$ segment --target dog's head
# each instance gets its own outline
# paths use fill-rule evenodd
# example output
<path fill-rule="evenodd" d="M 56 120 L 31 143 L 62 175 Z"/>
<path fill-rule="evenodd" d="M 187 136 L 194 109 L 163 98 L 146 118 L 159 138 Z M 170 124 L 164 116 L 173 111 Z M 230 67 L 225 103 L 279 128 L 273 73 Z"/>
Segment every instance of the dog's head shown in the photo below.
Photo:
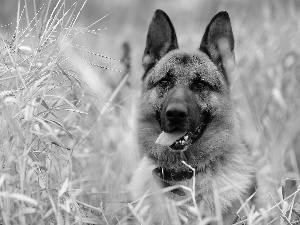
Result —
<path fill-rule="evenodd" d="M 189 169 L 181 162 L 184 161 L 198 171 L 202 171 L 209 165 L 213 164 L 216 160 L 226 160 L 224 154 L 237 146 L 238 132 L 229 91 L 229 74 L 234 66 L 234 40 L 229 15 L 225 12 L 220 12 L 211 20 L 206 29 L 200 45 L 195 52 L 189 53 L 179 50 L 175 30 L 168 16 L 161 10 L 157 10 L 150 24 L 147 36 L 146 46 L 142 62 L 145 72 L 143 78 L 143 89 L 141 97 L 138 130 L 140 146 L 145 153 L 157 163 L 158 167 L 176 173 L 180 172 L 178 180 L 190 177 Z M 174 180 L 175 176 L 170 178 Z"/>

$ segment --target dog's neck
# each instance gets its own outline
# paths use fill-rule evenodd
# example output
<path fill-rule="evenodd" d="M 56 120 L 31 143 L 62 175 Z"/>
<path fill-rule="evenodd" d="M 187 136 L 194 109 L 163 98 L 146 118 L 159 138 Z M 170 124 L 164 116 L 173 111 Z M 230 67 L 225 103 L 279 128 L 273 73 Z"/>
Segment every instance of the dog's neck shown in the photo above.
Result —
<path fill-rule="evenodd" d="M 187 179 L 192 179 L 192 177 L 196 176 L 200 173 L 205 173 L 205 171 L 210 165 L 214 161 L 209 161 L 208 163 L 203 165 L 204 166 L 194 168 L 194 170 L 189 169 L 188 171 L 183 171 L 177 172 L 172 170 L 168 170 L 160 167 L 155 168 L 152 172 L 153 177 L 154 179 L 161 188 L 164 188 L 172 186 L 177 183 L 183 181 Z M 170 191 L 180 196 L 186 196 L 186 194 L 183 190 L 182 188 L 175 188 Z"/>
<path fill-rule="evenodd" d="M 233 207 L 239 209 L 240 205 L 240 199 L 244 200 L 249 196 L 250 190 L 253 186 L 253 174 L 248 172 L 253 170 L 246 153 L 242 157 L 242 153 L 238 152 L 239 156 L 232 154 L 227 155 L 228 159 L 231 163 L 226 163 L 221 166 L 221 162 L 217 159 L 213 161 L 214 165 L 213 164 L 214 169 L 212 170 L 211 166 L 207 165 L 204 170 L 196 170 L 195 179 L 199 181 L 196 183 L 196 201 L 198 205 L 201 201 L 205 201 L 205 211 L 209 212 L 209 214 L 214 215 L 216 202 L 214 192 L 218 194 L 218 204 L 220 207 L 222 212 L 225 212 Z M 169 187 L 178 184 L 189 187 L 192 183 L 193 171 L 181 173 L 176 173 L 165 170 L 163 176 L 159 177 L 157 174 L 157 168 L 155 168 L 152 173 L 153 177 L 161 188 Z M 174 188 L 168 193 L 165 194 L 172 199 L 182 200 L 189 197 L 191 194 L 181 188 Z M 169 177 L 174 177 L 173 182 Z M 163 179 L 164 176 L 167 179 Z M 184 178 L 181 181 L 180 178 Z"/>
<path fill-rule="evenodd" d="M 201 201 L 205 201 L 206 209 L 214 215 L 215 211 L 215 205 L 219 206 L 222 212 L 225 212 L 240 204 L 240 200 L 245 201 L 250 195 L 251 189 L 253 189 L 254 181 L 252 164 L 248 154 L 242 151 L 238 150 L 233 150 L 233 153 L 226 156 L 228 161 L 231 163 L 224 163 L 223 166 L 217 167 L 217 171 L 213 171 L 208 168 L 205 173 L 199 173 L 196 179 L 201 180 L 196 190 L 199 190 L 197 198 L 197 204 Z M 216 198 L 216 192 L 218 195 L 218 200 Z M 216 205 L 216 201 L 220 202 Z M 202 188 L 206 186 L 206 189 Z"/>

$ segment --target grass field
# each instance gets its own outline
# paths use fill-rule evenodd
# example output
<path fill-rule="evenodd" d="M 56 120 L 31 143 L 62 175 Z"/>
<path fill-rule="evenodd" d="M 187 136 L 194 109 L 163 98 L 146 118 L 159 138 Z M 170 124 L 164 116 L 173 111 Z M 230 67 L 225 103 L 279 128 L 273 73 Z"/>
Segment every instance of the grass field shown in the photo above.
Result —
<path fill-rule="evenodd" d="M 218 11 L 225 10 L 230 14 L 236 43 L 235 47 L 237 67 L 231 77 L 232 91 L 243 125 L 243 131 L 253 153 L 257 158 L 259 182 L 265 187 L 266 198 L 274 205 L 272 210 L 261 211 L 257 208 L 248 211 L 248 224 L 263 224 L 263 217 L 267 214 L 274 214 L 273 224 L 295 224 L 300 213 L 298 191 L 300 147 L 300 4 L 296 0 L 278 1 L 203 0 L 149 1 L 128 0 L 120 1 L 71 1 L 66 0 L 40 1 L 12 1 L 4 0 L 0 10 L 0 198 L 0 224 L 147 224 L 134 214 L 140 205 L 127 203 L 126 187 L 134 170 L 138 165 L 139 155 L 135 141 L 135 115 L 142 74 L 141 58 L 143 53 L 147 29 L 155 9 L 160 8 L 168 13 L 175 26 L 180 46 L 190 52 L 199 46 L 206 25 Z M 128 42 L 129 50 L 123 44 Z M 130 68 L 126 64 L 129 60 Z"/>

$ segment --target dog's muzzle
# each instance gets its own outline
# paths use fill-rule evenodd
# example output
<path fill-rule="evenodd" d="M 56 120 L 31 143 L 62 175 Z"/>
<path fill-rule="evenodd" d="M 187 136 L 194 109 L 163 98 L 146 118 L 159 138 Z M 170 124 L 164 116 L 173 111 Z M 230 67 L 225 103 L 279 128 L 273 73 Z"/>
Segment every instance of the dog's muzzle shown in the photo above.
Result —
<path fill-rule="evenodd" d="M 205 115 L 203 120 L 201 124 L 196 128 L 194 132 L 191 132 L 189 131 L 179 139 L 175 141 L 174 142 L 173 144 L 169 146 L 169 149 L 172 151 L 186 151 L 190 145 L 192 145 L 195 141 L 201 137 L 205 130 L 210 120 L 210 116 L 208 114 L 206 115 Z"/>
<path fill-rule="evenodd" d="M 152 174 L 155 180 L 158 184 L 159 186 L 163 188 L 171 186 L 176 182 L 182 181 L 187 179 L 191 179 L 193 177 L 194 173 L 192 170 L 176 172 L 172 170 L 168 170 L 161 167 L 156 167 L 152 172 Z M 188 132 L 182 137 L 178 140 L 177 140 L 171 145 L 169 147 L 171 151 L 186 151 L 190 145 L 192 145 L 194 141 L 198 140 L 203 134 L 211 119 L 210 114 L 206 113 L 202 122 L 199 126 L 198 126 L 194 132 Z M 185 193 L 182 188 L 177 188 L 170 191 L 180 196 L 185 196 Z M 195 167 L 196 174 L 201 171 L 200 169 L 196 168 Z"/>

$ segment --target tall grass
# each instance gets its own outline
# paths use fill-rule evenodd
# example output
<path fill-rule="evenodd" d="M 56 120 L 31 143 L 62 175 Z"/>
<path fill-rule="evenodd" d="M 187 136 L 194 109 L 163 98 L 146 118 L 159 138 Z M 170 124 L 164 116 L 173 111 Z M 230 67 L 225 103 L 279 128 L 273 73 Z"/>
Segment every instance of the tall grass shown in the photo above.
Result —
<path fill-rule="evenodd" d="M 131 32 L 130 41 L 133 45 L 132 58 L 134 64 L 133 73 L 126 73 L 128 67 L 122 65 L 119 59 L 113 59 L 87 47 L 95 45 L 94 41 L 101 35 L 102 30 L 97 29 L 97 25 L 103 22 L 101 14 L 100 19 L 83 28 L 75 25 L 85 13 L 86 2 L 72 4 L 63 0 L 54 3 L 50 1 L 40 5 L 34 0 L 30 8 L 27 1 L 18 1 L 16 20 L 12 37 L 8 39 L 4 34 L 0 34 L 0 138 L 0 224 L 145 224 L 155 216 L 142 206 L 144 198 L 137 202 L 129 203 L 126 194 L 126 186 L 130 179 L 131 172 L 137 167 L 139 155 L 134 138 L 135 105 L 141 71 L 140 58 L 143 51 L 139 37 L 142 26 L 145 32 L 151 17 L 146 20 L 130 21 L 136 25 L 129 29 L 118 25 L 120 29 L 117 41 L 121 44 Z M 237 103 L 237 109 L 242 119 L 245 136 L 258 163 L 259 185 L 263 186 L 264 203 L 270 202 L 270 209 L 251 208 L 248 200 L 242 210 L 248 216 L 242 220 L 251 225 L 264 224 L 266 216 L 273 215 L 273 224 L 297 224 L 299 219 L 298 178 L 300 109 L 299 104 L 299 67 L 300 63 L 299 26 L 299 13 L 294 1 L 256 1 L 252 4 L 231 0 L 228 4 L 221 2 L 210 3 L 203 1 L 191 1 L 195 8 L 215 7 L 219 10 L 228 10 L 231 14 L 236 43 L 236 55 L 237 69 L 232 78 L 232 93 Z M 145 18 L 150 8 L 166 8 L 176 28 L 182 12 L 173 4 L 155 1 L 140 9 L 140 3 L 134 0 L 126 2 L 139 10 L 139 16 Z M 201 219 L 201 205 L 188 208 L 191 214 L 198 218 L 200 224 L 207 224 L 212 218 L 220 222 L 220 217 Z M 184 35 L 178 31 L 179 41 L 184 40 L 183 46 L 191 42 L 200 42 L 199 35 L 189 33 Z M 195 30 L 196 25 L 188 12 L 185 18 L 192 22 L 186 28 Z M 169 205 L 169 211 L 178 211 L 183 202 Z M 260 9 L 257 17 L 252 16 L 251 8 Z M 187 219 L 182 216 L 174 218 L 174 224 Z M 184 10 L 192 10 L 189 6 L 178 0 Z M 126 3 L 113 3 L 118 9 L 126 6 Z M 117 46 L 110 43 L 105 51 L 109 51 Z M 124 10 L 117 15 L 122 18 Z M 189 187 L 192 194 L 196 191 Z M 141 38 L 144 44 L 145 34 Z"/>
<path fill-rule="evenodd" d="M 81 68 L 88 68 L 89 62 L 75 57 L 72 48 L 73 42 L 79 34 L 95 32 L 89 28 L 100 20 L 85 28 L 79 28 L 74 26 L 86 2 L 81 5 L 75 3 L 67 8 L 65 1 L 58 1 L 54 8 L 50 10 L 51 1 L 37 8 L 34 0 L 34 17 L 29 17 L 32 10 L 28 9 L 27 2 L 18 1 L 18 7 L 16 27 L 11 39 L 6 39 L 1 34 L 0 84 L 0 103 L 1 110 L 0 119 L 0 158 L 1 162 L 0 191 L 0 224 L 64 224 L 101 223 L 106 221 L 99 203 L 97 208 L 83 202 L 84 196 L 82 186 L 85 181 L 75 169 L 80 170 L 73 155 L 88 153 L 91 148 L 87 135 L 92 128 L 91 121 L 85 121 L 91 106 L 84 100 L 88 98 L 100 99 L 94 91 L 87 87 L 84 80 L 80 79 L 80 71 L 73 71 L 70 59 L 77 60 L 77 64 L 81 64 Z M 93 80 L 97 85 L 97 76 Z M 88 76 L 94 76 L 90 72 Z M 21 24 L 26 24 L 23 28 Z"/>

